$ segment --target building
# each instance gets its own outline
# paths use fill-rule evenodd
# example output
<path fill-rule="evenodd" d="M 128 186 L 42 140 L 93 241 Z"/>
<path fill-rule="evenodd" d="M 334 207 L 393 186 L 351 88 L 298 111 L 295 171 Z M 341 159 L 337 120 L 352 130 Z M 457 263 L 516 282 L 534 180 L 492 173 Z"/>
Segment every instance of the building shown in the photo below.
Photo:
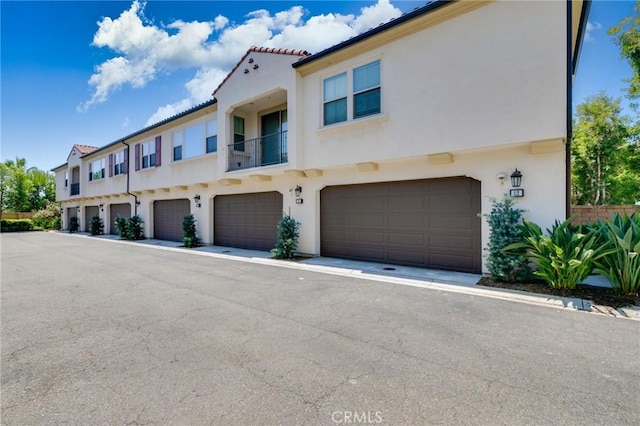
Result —
<path fill-rule="evenodd" d="M 472 1 L 449 2 L 436 1 L 314 55 L 304 51 L 251 47 L 214 92 L 212 100 L 99 148 L 74 146 L 65 164 L 56 168 L 57 196 L 63 207 L 64 224 L 75 214 L 84 229 L 95 214 L 105 219 L 105 232 L 115 233 L 114 217 L 138 214 L 144 219 L 147 238 L 182 240 L 181 219 L 190 213 L 196 217 L 199 236 L 206 244 L 267 250 L 274 246 L 277 222 L 284 212 L 300 222 L 300 253 L 474 272 L 483 271 L 483 249 L 488 243 L 489 229 L 483 215 L 491 209 L 491 197 L 499 198 L 514 189 L 527 218 L 545 226 L 568 215 L 569 160 L 571 129 L 571 88 L 590 2 Z M 521 187 L 513 188 L 510 176 L 521 171 Z"/>

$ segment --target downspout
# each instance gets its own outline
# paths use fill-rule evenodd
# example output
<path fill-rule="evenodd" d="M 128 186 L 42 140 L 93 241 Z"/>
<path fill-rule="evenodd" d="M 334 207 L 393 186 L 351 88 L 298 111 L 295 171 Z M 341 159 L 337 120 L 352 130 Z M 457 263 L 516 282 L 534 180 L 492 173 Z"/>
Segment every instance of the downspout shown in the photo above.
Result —
<path fill-rule="evenodd" d="M 130 161 L 131 154 L 130 149 L 130 145 L 128 144 L 123 140 L 121 141 L 127 148 L 127 171 L 126 176 L 127 174 L 126 182 L 127 188 L 127 194 L 128 194 L 134 197 L 134 216 L 137 216 L 137 211 L 138 203 L 137 196 L 134 194 L 130 192 L 130 170 L 131 172 L 130 163 L 129 165 Z"/>
<path fill-rule="evenodd" d="M 566 5 L 567 9 L 566 14 L 566 51 L 567 55 L 566 62 L 566 123 L 565 166 L 565 189 L 566 193 L 565 198 L 565 215 L 568 219 L 571 215 L 571 159 L 572 135 L 573 131 L 572 122 L 572 96 L 573 74 L 572 23 L 572 0 L 567 0 Z"/>

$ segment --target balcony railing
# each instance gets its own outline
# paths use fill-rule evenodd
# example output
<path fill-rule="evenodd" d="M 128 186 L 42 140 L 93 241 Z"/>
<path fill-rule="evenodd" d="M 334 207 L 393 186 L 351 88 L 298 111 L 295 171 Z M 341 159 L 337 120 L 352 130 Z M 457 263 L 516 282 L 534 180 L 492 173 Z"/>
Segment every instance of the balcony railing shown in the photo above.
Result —
<path fill-rule="evenodd" d="M 81 194 L 80 193 L 80 183 L 71 183 L 70 186 L 70 195 L 72 196 Z"/>
<path fill-rule="evenodd" d="M 228 145 L 229 157 L 228 167 L 227 171 L 237 170 L 285 163 L 288 161 L 287 152 L 287 131 L 275 133 L 257 138 L 233 143 Z"/>

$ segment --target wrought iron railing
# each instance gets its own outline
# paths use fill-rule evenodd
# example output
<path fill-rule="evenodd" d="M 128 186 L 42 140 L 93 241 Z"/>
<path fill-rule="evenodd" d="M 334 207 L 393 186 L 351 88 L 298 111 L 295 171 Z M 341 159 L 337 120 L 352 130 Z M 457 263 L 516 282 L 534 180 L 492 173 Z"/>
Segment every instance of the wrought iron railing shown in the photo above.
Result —
<path fill-rule="evenodd" d="M 80 183 L 71 183 L 70 186 L 70 195 L 72 196 L 81 194 L 80 193 Z"/>
<path fill-rule="evenodd" d="M 253 139 L 236 142 L 228 145 L 228 171 L 259 167 L 270 165 L 286 163 L 288 161 L 287 152 L 287 130 Z"/>

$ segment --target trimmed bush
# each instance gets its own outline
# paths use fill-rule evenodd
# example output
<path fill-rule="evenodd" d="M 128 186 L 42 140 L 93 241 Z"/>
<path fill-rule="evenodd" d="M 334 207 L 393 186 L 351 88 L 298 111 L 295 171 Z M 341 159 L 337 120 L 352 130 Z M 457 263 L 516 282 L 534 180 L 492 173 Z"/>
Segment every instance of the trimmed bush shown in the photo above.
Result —
<path fill-rule="evenodd" d="M 141 240 L 145 238 L 144 235 L 143 225 L 144 223 L 143 219 L 140 216 L 136 215 L 129 219 L 127 229 L 127 239 L 132 240 Z"/>
<path fill-rule="evenodd" d="M 298 230 L 300 223 L 286 214 L 280 221 L 278 225 L 278 236 L 275 248 L 271 250 L 271 252 L 275 258 L 282 259 L 289 259 L 293 258 L 294 253 L 297 248 L 298 244 L 299 233 Z"/>
<path fill-rule="evenodd" d="M 114 225 L 115 225 L 118 232 L 119 237 L 122 239 L 127 239 L 128 231 L 128 221 L 125 217 L 118 216 L 114 221 Z"/>
<path fill-rule="evenodd" d="M 79 230 L 79 221 L 78 217 L 74 216 L 69 218 L 69 224 L 68 231 L 71 233 L 78 232 Z"/>
<path fill-rule="evenodd" d="M 90 227 L 90 234 L 93 235 L 102 235 L 104 232 L 104 226 L 103 221 L 99 216 L 95 216 L 91 218 Z"/>
<path fill-rule="evenodd" d="M 196 227 L 196 221 L 193 214 L 184 217 L 182 222 L 183 236 L 183 242 L 185 247 L 192 248 L 198 246 L 198 241 Z"/>
<path fill-rule="evenodd" d="M 21 232 L 30 231 L 34 230 L 34 225 L 32 219 L 2 219 L 0 226 L 0 231 L 4 233 L 5 232 Z"/>
<path fill-rule="evenodd" d="M 512 197 L 505 196 L 501 201 L 491 198 L 492 204 L 492 209 L 490 213 L 485 215 L 490 228 L 489 242 L 487 249 L 487 267 L 493 279 L 497 281 L 509 282 L 522 281 L 531 278 L 531 272 L 524 248 L 518 250 L 504 251 L 505 247 L 522 241 L 522 233 L 518 225 L 522 225 L 522 217 L 525 210 L 513 207 L 515 203 Z"/>

